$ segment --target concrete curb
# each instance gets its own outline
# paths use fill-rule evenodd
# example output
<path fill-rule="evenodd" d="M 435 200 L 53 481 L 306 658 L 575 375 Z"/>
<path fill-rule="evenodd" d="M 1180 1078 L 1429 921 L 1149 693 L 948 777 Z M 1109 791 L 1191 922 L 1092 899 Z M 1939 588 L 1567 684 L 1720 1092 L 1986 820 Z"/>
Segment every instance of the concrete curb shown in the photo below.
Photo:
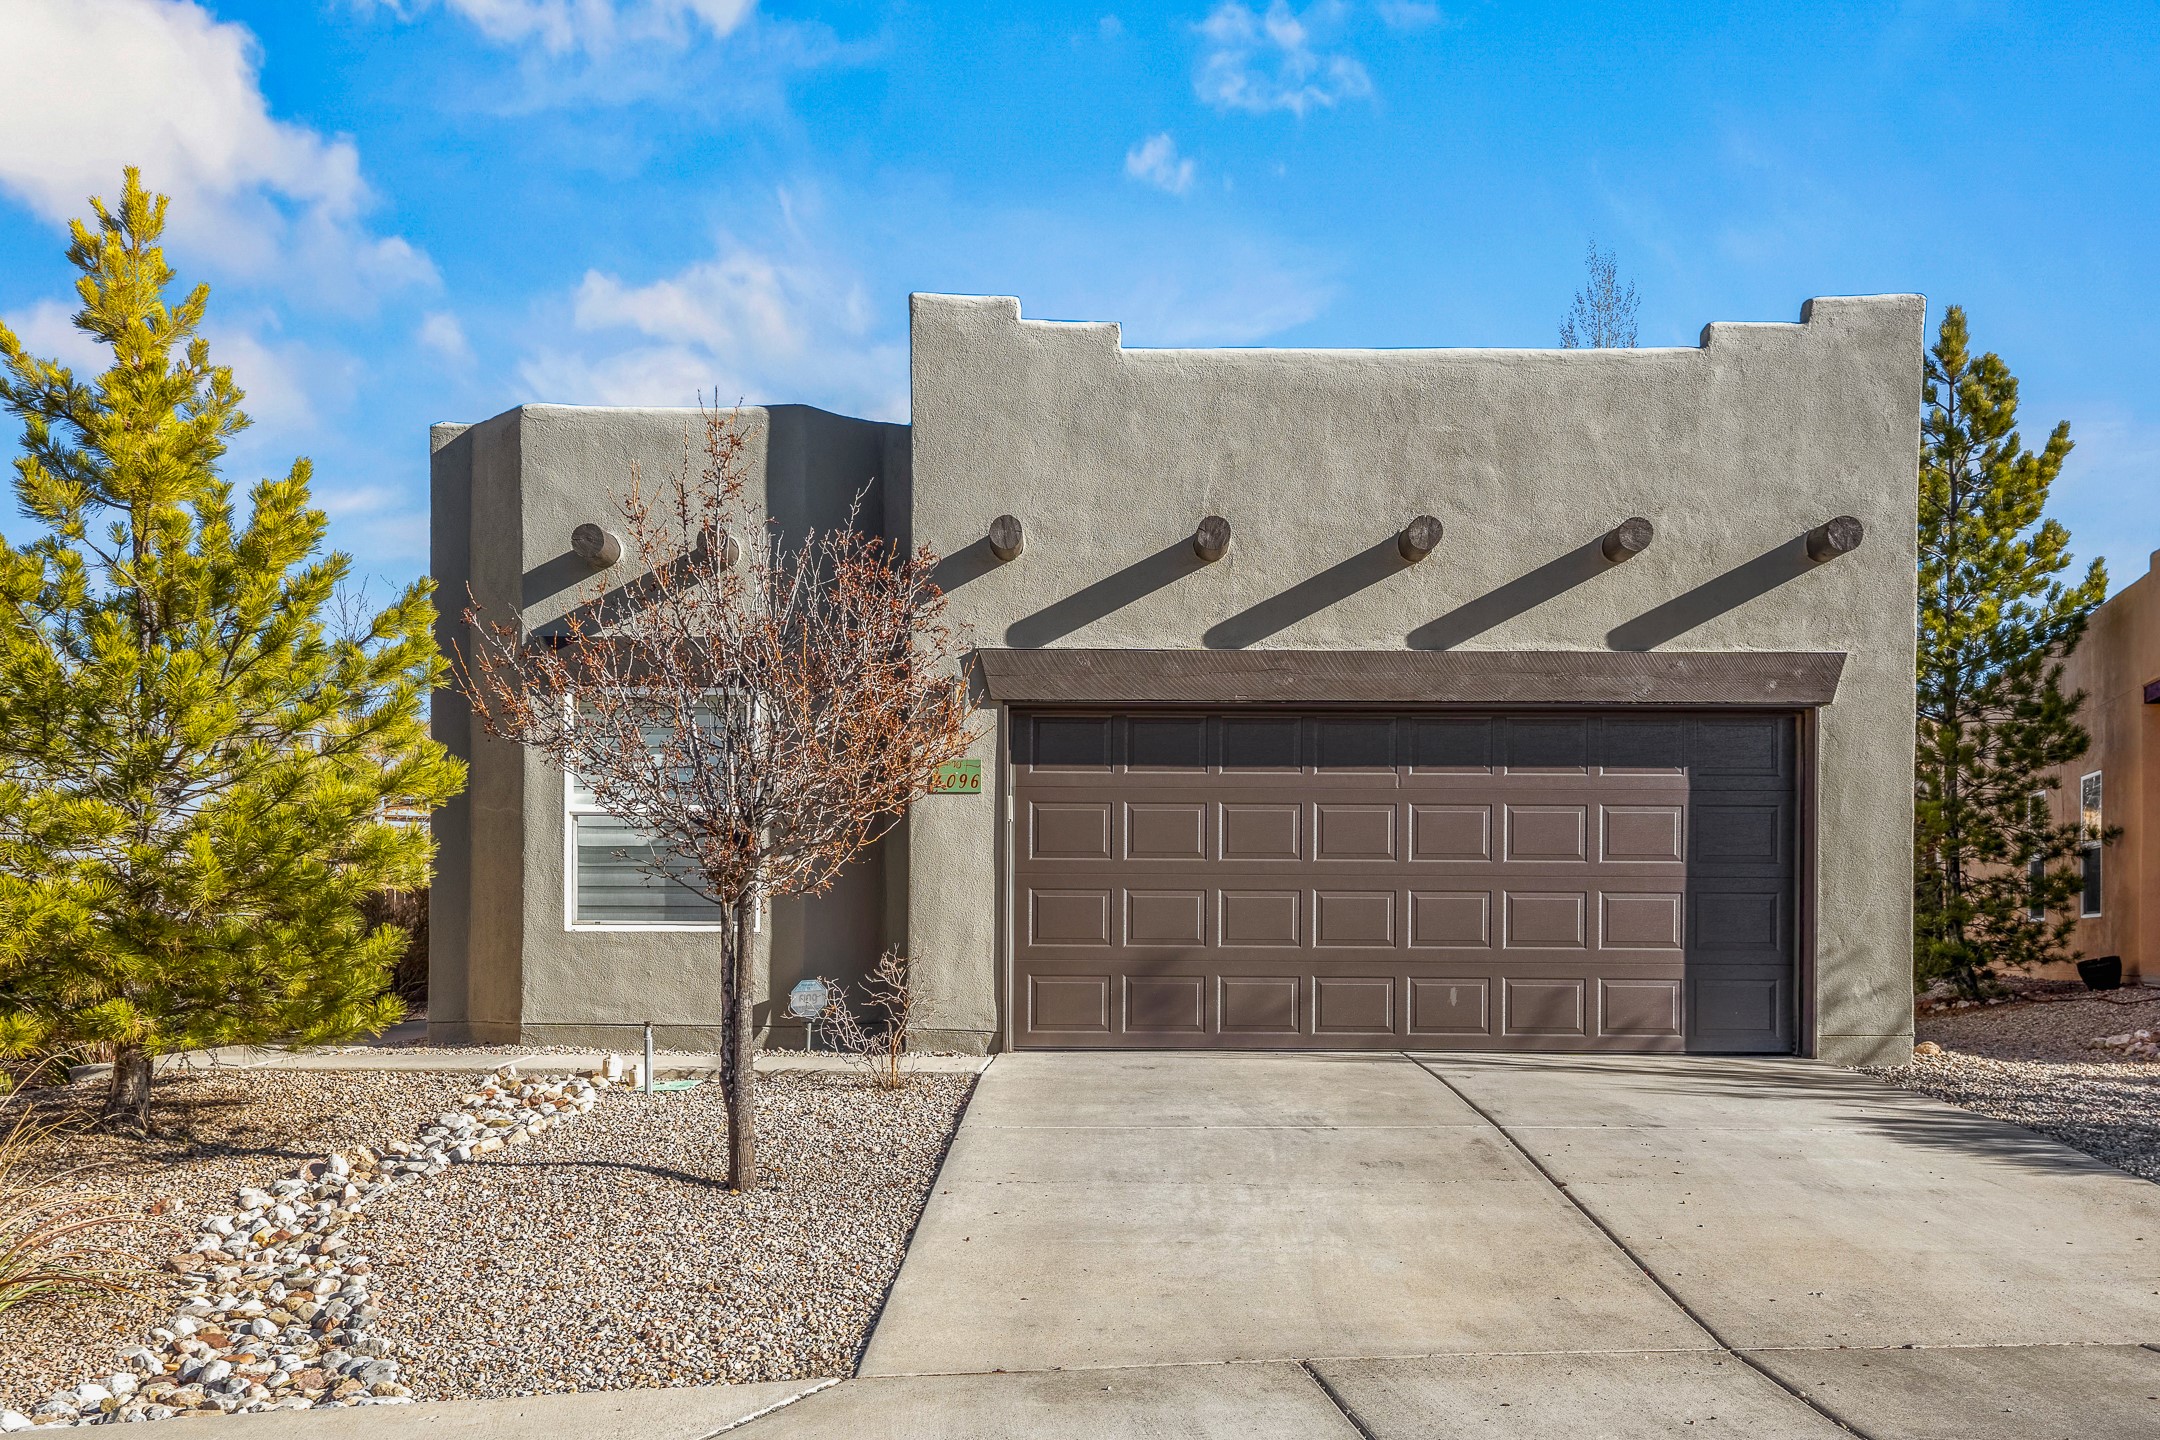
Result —
<path fill-rule="evenodd" d="M 348 1072 L 490 1073 L 511 1065 L 526 1073 L 584 1072 L 599 1068 L 609 1051 L 476 1052 L 452 1048 L 379 1049 L 360 1047 L 295 1052 L 257 1047 L 226 1047 L 157 1057 L 157 1074 L 224 1069 Z M 860 1067 L 843 1056 L 784 1051 L 760 1051 L 754 1058 L 759 1073 L 819 1072 L 843 1073 Z M 904 1067 L 911 1074 L 979 1074 L 991 1063 L 991 1056 L 920 1055 L 908 1057 Z M 720 1069 L 721 1056 L 711 1053 L 656 1053 L 654 1079 L 683 1078 Z M 70 1067 L 70 1082 L 109 1076 L 111 1065 L 100 1063 Z M 637 1059 L 635 1051 L 612 1052 L 626 1064 Z"/>

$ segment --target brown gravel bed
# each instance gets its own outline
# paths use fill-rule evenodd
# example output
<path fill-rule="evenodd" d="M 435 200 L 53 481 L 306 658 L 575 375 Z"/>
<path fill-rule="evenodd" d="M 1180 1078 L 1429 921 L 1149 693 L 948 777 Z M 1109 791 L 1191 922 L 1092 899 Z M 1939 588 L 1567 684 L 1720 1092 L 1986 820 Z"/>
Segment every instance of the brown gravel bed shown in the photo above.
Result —
<path fill-rule="evenodd" d="M 2089 1048 L 2089 1040 L 2141 1028 L 2160 1028 L 2160 1004 L 2139 997 L 2131 1003 L 2094 998 L 2015 1004 L 1922 1015 L 1917 1022 L 1917 1038 L 1943 1046 L 1941 1056 L 1917 1056 L 1911 1065 L 1868 1070 L 1882 1080 L 2042 1133 L 2137 1176 L 2160 1181 L 2160 1063 L 2124 1059 L 2119 1053 Z"/>
<path fill-rule="evenodd" d="M 140 1221 L 100 1238 L 117 1262 L 136 1271 L 139 1288 L 121 1295 L 19 1308 L 0 1315 L 0 1407 L 27 1410 L 55 1389 L 113 1372 L 115 1352 L 140 1345 L 149 1327 L 169 1321 L 177 1303 L 164 1260 L 193 1239 L 202 1215 L 231 1211 L 234 1189 L 291 1174 L 300 1163 L 334 1150 L 411 1134 L 416 1121 L 452 1103 L 472 1087 L 473 1077 L 412 1073 L 280 1073 L 240 1070 L 217 1070 L 160 1078 L 152 1097 L 157 1133 L 148 1139 L 82 1129 L 104 1094 L 104 1081 L 84 1082 L 52 1093 L 40 1112 L 70 1125 L 45 1150 L 52 1170 L 79 1163 L 90 1168 L 72 1182 L 80 1189 L 112 1195 Z"/>
<path fill-rule="evenodd" d="M 367 1214 L 357 1238 L 376 1266 L 380 1334 L 396 1339 L 405 1381 L 422 1398 L 487 1397 L 581 1390 L 775 1380 L 847 1373 L 898 1266 L 974 1077 L 919 1076 L 902 1092 L 875 1091 L 855 1076 L 812 1073 L 760 1077 L 758 1118 L 765 1186 L 744 1198 L 725 1191 L 721 1097 L 715 1084 L 665 1095 L 610 1094 L 577 1123 L 462 1167 Z"/>
<path fill-rule="evenodd" d="M 1978 1007 L 1973 1009 L 1922 1014 L 1916 1022 L 1916 1038 L 1969 1054 L 2001 1059 L 2145 1064 L 2150 1062 L 2123 1062 L 2120 1056 L 2088 1047 L 2091 1040 L 2143 1028 L 2160 1028 L 2160 992 L 2114 991 L 2121 999 L 2084 998 Z"/>

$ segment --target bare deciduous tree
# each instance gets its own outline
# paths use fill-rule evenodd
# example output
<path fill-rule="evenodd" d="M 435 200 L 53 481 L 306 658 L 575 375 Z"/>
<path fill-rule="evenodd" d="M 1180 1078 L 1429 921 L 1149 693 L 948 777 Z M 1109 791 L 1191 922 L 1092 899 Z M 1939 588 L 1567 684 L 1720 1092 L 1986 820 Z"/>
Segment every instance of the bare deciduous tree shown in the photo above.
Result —
<path fill-rule="evenodd" d="M 1575 295 L 1569 314 L 1559 326 L 1561 348 L 1633 348 L 1637 343 L 1636 317 L 1640 299 L 1632 282 L 1620 285 L 1613 251 L 1601 252 L 1592 238 L 1586 253 L 1587 285 Z"/>
<path fill-rule="evenodd" d="M 688 451 L 675 481 L 648 496 L 635 470 L 622 506 L 624 570 L 637 577 L 615 591 L 598 579 L 553 634 L 533 637 L 467 609 L 474 647 L 459 663 L 461 686 L 487 733 L 535 748 L 590 789 L 600 807 L 650 837 L 649 866 L 719 907 L 730 1187 L 755 1188 L 750 937 L 756 907 L 771 897 L 820 893 L 847 863 L 893 828 L 946 762 L 960 758 L 975 740 L 960 664 L 965 642 L 945 621 L 945 598 L 931 581 L 932 553 L 909 554 L 849 524 L 783 538 L 749 500 L 743 476 L 747 437 L 731 415 L 707 412 L 701 465 Z"/>

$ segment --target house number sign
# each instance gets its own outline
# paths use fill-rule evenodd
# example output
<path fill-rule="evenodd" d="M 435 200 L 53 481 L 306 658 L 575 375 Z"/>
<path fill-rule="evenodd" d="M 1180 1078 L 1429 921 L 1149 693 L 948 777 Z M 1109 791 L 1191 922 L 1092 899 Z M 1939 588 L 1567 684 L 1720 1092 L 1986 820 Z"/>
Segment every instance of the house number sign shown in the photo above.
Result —
<path fill-rule="evenodd" d="M 937 768 L 928 793 L 935 795 L 978 795 L 982 793 L 982 761 L 970 758 L 946 762 Z"/>

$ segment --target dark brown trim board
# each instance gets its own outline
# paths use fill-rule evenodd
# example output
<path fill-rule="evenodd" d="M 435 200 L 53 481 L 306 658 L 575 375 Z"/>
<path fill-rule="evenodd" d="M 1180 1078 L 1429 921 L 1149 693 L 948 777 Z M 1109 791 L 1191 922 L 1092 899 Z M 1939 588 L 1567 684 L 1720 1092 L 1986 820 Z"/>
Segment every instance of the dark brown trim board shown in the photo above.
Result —
<path fill-rule="evenodd" d="M 1776 707 L 1801 710 L 1833 701 L 1846 656 L 1837 652 L 1387 651 L 1050 649 L 983 649 L 974 653 L 986 698 L 1005 704 L 1056 705 L 1240 704 Z"/>

